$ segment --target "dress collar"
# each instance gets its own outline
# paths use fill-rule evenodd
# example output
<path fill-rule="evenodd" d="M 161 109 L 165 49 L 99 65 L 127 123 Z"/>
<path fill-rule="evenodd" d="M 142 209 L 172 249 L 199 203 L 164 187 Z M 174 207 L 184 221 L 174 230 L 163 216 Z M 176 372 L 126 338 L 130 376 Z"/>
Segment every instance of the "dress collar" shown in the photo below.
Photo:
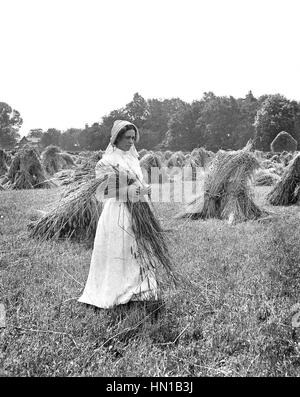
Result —
<path fill-rule="evenodd" d="M 124 151 L 116 147 L 115 149 L 117 153 L 123 156 L 125 156 L 129 154 L 130 153 L 129 149 L 128 151 Z"/>

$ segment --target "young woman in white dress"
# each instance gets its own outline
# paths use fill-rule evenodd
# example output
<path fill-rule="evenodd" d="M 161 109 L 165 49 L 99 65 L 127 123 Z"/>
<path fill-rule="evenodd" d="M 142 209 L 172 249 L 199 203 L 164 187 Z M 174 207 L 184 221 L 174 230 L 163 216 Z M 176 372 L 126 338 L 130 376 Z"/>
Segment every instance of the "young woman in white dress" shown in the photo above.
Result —
<path fill-rule="evenodd" d="M 127 171 L 134 172 L 138 177 L 139 183 L 135 183 L 129 186 L 120 186 L 118 197 L 104 198 L 103 192 L 95 194 L 99 201 L 104 201 L 103 209 L 97 226 L 89 272 L 84 291 L 77 301 L 103 308 L 109 308 L 135 300 L 158 300 L 157 280 L 154 273 L 149 271 L 147 275 L 141 275 L 140 263 L 136 254 L 136 243 L 132 228 L 131 216 L 125 202 L 119 199 L 121 191 L 131 201 L 139 200 L 140 195 L 147 195 L 151 193 L 151 187 L 145 184 L 136 149 L 134 145 L 139 139 L 139 131 L 135 125 L 127 121 L 117 120 L 113 125 L 110 142 L 102 158 L 96 165 L 96 178 L 100 176 L 104 165 L 117 166 Z"/>

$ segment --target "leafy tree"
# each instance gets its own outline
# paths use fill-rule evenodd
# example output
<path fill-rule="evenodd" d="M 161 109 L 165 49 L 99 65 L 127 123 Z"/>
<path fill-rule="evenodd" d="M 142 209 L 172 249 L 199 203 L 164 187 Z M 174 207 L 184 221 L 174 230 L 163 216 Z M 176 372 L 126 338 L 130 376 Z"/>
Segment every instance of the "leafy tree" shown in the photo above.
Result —
<path fill-rule="evenodd" d="M 221 148 L 224 149 L 234 149 L 239 121 L 239 111 L 238 104 L 235 98 L 231 97 L 220 97 L 216 96 L 212 93 L 205 93 L 203 98 L 204 104 L 201 114 L 197 122 L 197 124 L 203 132 L 203 139 L 205 143 L 205 147 L 210 150 L 216 151 Z"/>
<path fill-rule="evenodd" d="M 191 150 L 197 146 L 202 146 L 204 142 L 203 137 L 203 130 L 202 126 L 198 122 L 203 106 L 203 102 L 199 101 L 195 101 L 191 104 L 186 103 L 184 107 L 183 107 L 171 116 L 168 125 L 169 128 L 164 143 L 165 148 L 168 148 L 174 150 Z"/>
<path fill-rule="evenodd" d="M 161 100 L 157 99 L 148 99 L 148 116 L 143 122 L 140 128 L 141 138 L 137 148 L 155 149 L 153 148 L 160 149 L 163 141 L 168 130 L 168 123 L 171 116 L 183 106 L 184 102 L 178 98 L 174 98 L 170 99 Z"/>
<path fill-rule="evenodd" d="M 93 151 L 103 149 L 106 147 L 109 142 L 109 136 L 106 135 L 106 131 L 105 127 L 104 127 L 98 123 L 94 123 L 91 127 L 87 127 L 79 133 L 78 137 L 78 141 L 81 148 L 85 150 L 89 150 Z"/>
<path fill-rule="evenodd" d="M 60 146 L 61 144 L 61 131 L 54 128 L 50 128 L 44 133 L 41 139 L 41 145 L 45 147 L 49 146 L 50 145 Z"/>
<path fill-rule="evenodd" d="M 149 107 L 147 102 L 142 96 L 137 93 L 135 93 L 133 97 L 133 100 L 127 104 L 124 110 L 125 116 L 127 120 L 132 122 L 138 126 L 136 127 L 142 127 L 144 122 L 146 121 L 149 115 Z"/>
<path fill-rule="evenodd" d="M 18 131 L 21 126 L 23 122 L 19 112 L 4 102 L 0 102 L 0 146 L 5 148 L 9 148 L 13 147 L 16 143 L 19 136 Z"/>
<path fill-rule="evenodd" d="M 289 133 L 297 140 L 296 130 L 298 110 L 299 109 L 298 105 L 295 101 L 291 101 L 279 94 L 274 95 L 269 95 L 263 102 L 256 115 L 255 124 L 256 133 L 255 135 L 257 148 L 261 150 L 268 151 L 270 150 L 270 145 L 279 132 L 284 131 Z"/>
<path fill-rule="evenodd" d="M 105 140 L 103 143 L 104 146 L 107 141 L 108 144 L 110 137 L 111 129 L 113 125 L 113 123 L 117 120 L 126 120 L 126 114 L 124 108 L 114 110 L 109 113 L 109 114 L 102 117 L 101 128 L 103 128 L 103 129 L 102 133 L 105 138 Z"/>
<path fill-rule="evenodd" d="M 35 138 L 42 138 L 42 137 L 44 133 L 42 129 L 31 129 L 29 132 L 28 137 Z"/>
<path fill-rule="evenodd" d="M 293 101 L 293 103 L 295 110 L 295 115 L 294 134 L 294 138 L 297 140 L 298 144 L 298 151 L 300 147 L 300 102 L 297 102 Z"/>
<path fill-rule="evenodd" d="M 244 98 L 237 99 L 238 107 L 238 123 L 232 137 L 233 142 L 232 143 L 233 149 L 239 149 L 245 146 L 249 139 L 253 139 L 255 135 L 255 131 L 254 122 L 257 111 L 260 105 L 260 100 L 254 97 L 251 90 Z"/>
<path fill-rule="evenodd" d="M 70 128 L 61 134 L 60 143 L 61 148 L 68 151 L 78 151 L 80 147 L 79 145 L 79 141 L 78 137 L 82 130 L 80 129 Z"/>

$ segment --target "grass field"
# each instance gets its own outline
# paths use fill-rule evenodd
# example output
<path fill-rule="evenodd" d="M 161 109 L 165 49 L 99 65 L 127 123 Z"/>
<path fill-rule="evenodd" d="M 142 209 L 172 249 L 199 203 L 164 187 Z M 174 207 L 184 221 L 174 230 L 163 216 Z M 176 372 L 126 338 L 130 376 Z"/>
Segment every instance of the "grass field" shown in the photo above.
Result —
<path fill-rule="evenodd" d="M 300 373 L 300 332 L 293 325 L 293 305 L 300 303 L 300 225 L 299 206 L 284 208 L 266 206 L 264 198 L 270 188 L 256 188 L 256 198 L 261 205 L 274 212 L 275 216 L 263 222 L 249 222 L 233 226 L 218 220 L 188 222 L 171 218 L 181 206 L 179 202 L 154 204 L 165 228 L 170 230 L 170 250 L 177 270 L 181 272 L 184 280 L 177 289 L 164 288 L 162 306 L 135 304 L 117 307 L 112 310 L 100 310 L 77 302 L 87 277 L 92 249 L 84 245 L 67 241 L 40 243 L 28 239 L 26 226 L 34 209 L 46 209 L 55 206 L 62 188 L 48 190 L 0 191 L 0 303 L 4 303 L 6 310 L 6 328 L 0 329 L 0 372 L 7 375 L 20 376 L 294 376 Z"/>

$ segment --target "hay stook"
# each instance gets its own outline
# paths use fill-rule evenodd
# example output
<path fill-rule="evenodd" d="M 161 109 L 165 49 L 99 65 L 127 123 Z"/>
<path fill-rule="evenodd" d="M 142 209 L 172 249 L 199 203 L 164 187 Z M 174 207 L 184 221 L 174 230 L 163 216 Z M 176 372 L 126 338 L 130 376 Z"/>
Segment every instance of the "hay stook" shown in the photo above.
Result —
<path fill-rule="evenodd" d="M 50 188 L 54 186 L 53 182 L 47 181 L 39 156 L 35 149 L 29 145 L 25 145 L 14 157 L 8 171 L 7 175 L 10 185 L 9 187 L 13 189 L 22 189 L 45 188 Z"/>
<path fill-rule="evenodd" d="M 54 145 L 50 145 L 43 151 L 41 157 L 43 166 L 45 170 L 49 175 L 53 175 L 63 169 L 68 169 L 76 166 L 72 157 L 67 153 L 62 152 L 60 148 Z"/>
<path fill-rule="evenodd" d="M 278 174 L 272 171 L 270 170 L 272 169 L 267 170 L 261 169 L 257 171 L 256 171 L 254 176 L 254 180 L 255 186 L 271 186 L 273 185 L 280 180 L 280 178 Z"/>
<path fill-rule="evenodd" d="M 275 206 L 283 206 L 296 204 L 300 199 L 300 154 L 297 154 L 285 170 L 281 178 L 267 196 L 269 203 Z"/>
<path fill-rule="evenodd" d="M 270 147 L 271 147 L 272 152 L 281 152 L 286 151 L 295 152 L 297 149 L 298 143 L 296 139 L 290 134 L 288 132 L 282 131 L 281 132 L 277 134 L 277 135 L 271 143 Z"/>
<path fill-rule="evenodd" d="M 140 165 L 143 172 L 144 176 L 148 183 L 152 183 L 151 176 L 151 168 L 156 168 L 156 169 L 158 173 L 158 181 L 156 182 L 162 183 L 162 173 L 161 175 L 162 163 L 160 157 L 158 156 L 154 153 L 146 153 L 148 154 L 144 155 L 140 161 Z"/>
<path fill-rule="evenodd" d="M 0 176 L 2 176 L 6 174 L 8 170 L 8 166 L 7 162 L 8 160 L 8 156 L 4 150 L 0 148 Z"/>
<path fill-rule="evenodd" d="M 252 191 L 252 183 L 254 171 L 260 167 L 259 162 L 251 151 L 251 142 L 244 149 L 237 151 L 219 151 L 214 158 L 210 166 L 204 182 L 204 194 L 195 198 L 182 213 L 178 214 L 176 218 L 204 219 L 215 218 L 222 219 L 226 219 L 231 223 L 236 223 L 249 220 L 254 220 L 266 215 L 267 212 L 259 208 L 254 202 L 254 195 Z"/>

